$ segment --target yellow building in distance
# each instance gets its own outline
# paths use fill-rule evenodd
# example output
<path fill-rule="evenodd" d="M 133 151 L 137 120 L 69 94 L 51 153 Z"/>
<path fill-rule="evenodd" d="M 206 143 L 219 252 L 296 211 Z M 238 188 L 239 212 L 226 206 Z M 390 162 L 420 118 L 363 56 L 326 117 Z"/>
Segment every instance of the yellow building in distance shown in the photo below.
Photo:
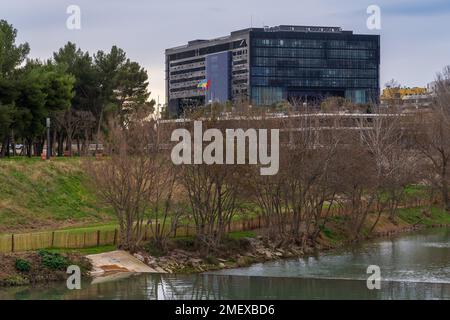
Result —
<path fill-rule="evenodd" d="M 408 88 L 410 87 L 403 88 L 399 87 L 401 88 L 385 88 L 383 91 L 382 95 L 382 99 L 388 100 L 391 99 L 401 99 L 405 97 L 406 96 L 426 95 L 428 92 L 427 88 L 422 87 L 418 87 Z"/>
<path fill-rule="evenodd" d="M 427 88 L 419 87 L 415 87 L 411 88 L 407 87 L 389 87 L 384 89 L 381 98 L 381 104 L 386 106 L 387 105 L 400 105 L 406 107 L 413 107 L 417 108 L 422 107 L 428 107 L 432 102 L 433 95 Z"/>

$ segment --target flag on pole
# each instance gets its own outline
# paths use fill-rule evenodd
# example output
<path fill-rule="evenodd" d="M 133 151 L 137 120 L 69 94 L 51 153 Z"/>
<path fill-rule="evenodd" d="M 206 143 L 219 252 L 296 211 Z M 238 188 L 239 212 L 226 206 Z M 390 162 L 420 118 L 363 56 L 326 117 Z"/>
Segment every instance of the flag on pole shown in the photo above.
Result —
<path fill-rule="evenodd" d="M 203 79 L 205 80 L 201 80 L 197 86 L 197 88 L 200 88 L 204 90 L 208 90 L 210 86 L 210 80 L 209 80 Z"/>

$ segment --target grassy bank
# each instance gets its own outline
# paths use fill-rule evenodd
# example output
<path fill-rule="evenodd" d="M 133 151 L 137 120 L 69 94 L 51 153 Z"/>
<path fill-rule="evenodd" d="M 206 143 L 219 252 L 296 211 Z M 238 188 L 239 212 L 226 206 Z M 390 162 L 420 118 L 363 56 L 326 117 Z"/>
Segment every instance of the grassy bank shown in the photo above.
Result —
<path fill-rule="evenodd" d="M 112 209 L 99 202 L 91 185 L 81 166 L 81 158 L 54 158 L 50 161 L 43 161 L 39 158 L 16 157 L 0 159 L 0 234 L 23 233 L 46 231 L 64 231 L 72 233 L 88 233 L 94 231 L 113 231 L 118 228 Z M 244 217 L 248 219 L 257 216 L 257 211 L 254 205 L 246 203 L 240 207 L 240 214 L 233 217 L 233 221 L 239 221 Z M 185 225 L 192 220 L 187 217 L 182 217 L 178 224 Z M 186 204 L 184 209 L 188 215 L 191 209 Z M 170 216 L 166 224 L 170 226 Z"/>
<path fill-rule="evenodd" d="M 47 162 L 37 158 L 21 158 L 0 159 L 0 233 L 25 232 L 37 230 L 46 230 L 96 224 L 113 221 L 113 216 L 111 210 L 99 204 L 81 168 L 79 159 L 73 158 L 55 159 Z"/>

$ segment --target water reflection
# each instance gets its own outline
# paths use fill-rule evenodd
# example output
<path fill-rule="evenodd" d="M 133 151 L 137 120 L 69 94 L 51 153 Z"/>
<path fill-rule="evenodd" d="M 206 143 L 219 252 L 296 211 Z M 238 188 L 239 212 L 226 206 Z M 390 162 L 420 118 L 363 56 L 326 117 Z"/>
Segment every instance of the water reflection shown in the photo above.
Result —
<path fill-rule="evenodd" d="M 346 279 L 352 279 L 363 280 L 367 278 L 366 270 L 369 265 L 377 265 L 381 268 L 383 280 L 388 281 L 413 282 L 450 283 L 450 228 L 432 229 L 391 239 L 384 239 L 355 246 L 345 249 L 332 251 L 314 256 L 291 260 L 286 260 L 257 264 L 250 267 L 218 271 L 213 274 L 228 275 L 278 277 L 296 277 Z"/>
<path fill-rule="evenodd" d="M 181 275 L 154 274 L 150 275 L 128 274 L 120 274 L 113 277 L 95 279 L 94 283 L 84 282 L 81 290 L 70 291 L 65 288 L 65 283 L 59 283 L 48 286 L 0 289 L 0 299 L 137 299 L 141 300 L 234 299 L 402 299 L 450 299 L 450 233 L 448 228 L 404 236 L 391 240 L 382 240 L 358 246 L 345 250 L 340 250 L 301 259 L 261 264 L 246 268 L 222 271 L 215 274 Z M 368 291 L 366 284 L 366 267 L 371 264 L 376 264 L 381 267 L 383 280 L 381 290 Z"/>
<path fill-rule="evenodd" d="M 371 291 L 367 289 L 365 281 L 353 280 L 298 278 L 284 278 L 278 277 L 272 278 L 240 276 L 202 275 L 189 276 L 185 275 L 134 275 L 130 274 L 128 278 L 115 281 L 105 282 L 90 285 L 85 283 L 82 290 L 68 291 L 64 287 L 16 288 L 0 293 L 0 299 L 126 299 L 149 300 L 199 300 L 218 299 L 222 300 L 231 299 L 333 299 L 450 299 L 450 284 L 403 282 L 383 282 L 381 290 Z"/>

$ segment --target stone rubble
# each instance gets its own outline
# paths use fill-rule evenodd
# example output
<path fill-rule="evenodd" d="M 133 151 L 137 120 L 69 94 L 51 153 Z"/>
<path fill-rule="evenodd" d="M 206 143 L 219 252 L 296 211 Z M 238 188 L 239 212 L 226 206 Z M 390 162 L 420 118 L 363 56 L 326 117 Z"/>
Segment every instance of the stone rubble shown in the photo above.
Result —
<path fill-rule="evenodd" d="M 225 256 L 220 256 L 212 258 L 207 258 L 203 257 L 197 252 L 178 249 L 171 250 L 167 255 L 160 257 L 151 256 L 145 252 L 140 252 L 134 255 L 139 260 L 144 261 L 147 265 L 156 270 L 161 270 L 168 273 L 194 273 L 228 268 L 245 267 L 255 263 L 279 259 L 288 258 L 299 257 L 305 254 L 311 253 L 314 251 L 311 247 L 304 251 L 300 246 L 292 245 L 288 248 L 276 248 L 274 244 L 269 244 L 261 237 L 256 238 L 244 238 L 248 245 L 248 249 Z"/>

